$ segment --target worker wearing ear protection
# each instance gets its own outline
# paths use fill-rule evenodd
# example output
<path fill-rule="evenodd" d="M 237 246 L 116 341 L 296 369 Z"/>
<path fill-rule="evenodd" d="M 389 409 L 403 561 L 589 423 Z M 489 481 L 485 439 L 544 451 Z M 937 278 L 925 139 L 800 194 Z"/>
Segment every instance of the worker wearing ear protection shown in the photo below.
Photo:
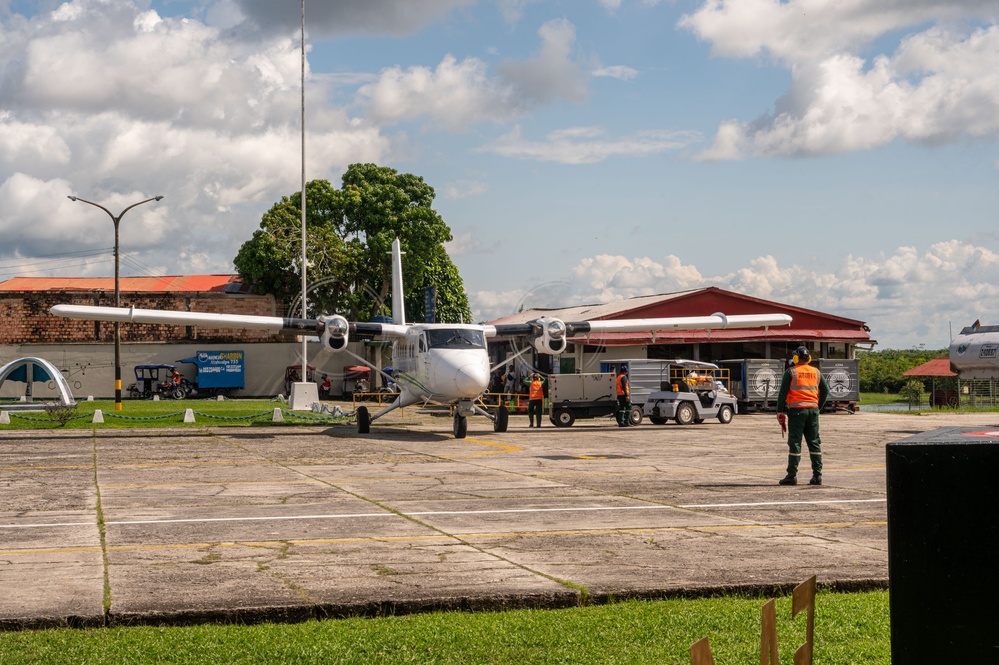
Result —
<path fill-rule="evenodd" d="M 801 346 L 795 350 L 792 360 L 793 365 L 784 372 L 777 402 L 777 416 L 782 428 L 787 428 L 789 452 L 786 477 L 780 481 L 779 485 L 797 485 L 797 470 L 801 456 L 801 439 L 805 439 L 808 449 L 812 472 L 811 485 L 822 485 L 822 457 L 819 430 L 819 414 L 829 394 L 829 386 L 819 370 L 809 365 L 811 358 L 807 347 Z"/>

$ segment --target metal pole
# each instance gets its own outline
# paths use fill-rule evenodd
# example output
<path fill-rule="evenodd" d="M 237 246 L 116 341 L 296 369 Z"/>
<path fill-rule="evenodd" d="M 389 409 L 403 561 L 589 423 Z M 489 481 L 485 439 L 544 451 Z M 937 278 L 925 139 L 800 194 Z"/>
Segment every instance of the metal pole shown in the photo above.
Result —
<path fill-rule="evenodd" d="M 162 200 L 163 196 L 157 196 L 138 202 L 127 207 L 116 216 L 103 206 L 94 202 L 71 195 L 67 197 L 73 201 L 78 201 L 86 203 L 101 209 L 111 217 L 114 227 L 114 303 L 116 308 L 120 307 L 120 250 L 119 229 L 121 218 L 131 209 L 146 202 Z M 122 411 L 120 339 L 120 322 L 114 321 L 114 362 L 115 384 L 115 411 Z"/>
<path fill-rule="evenodd" d="M 307 311 L 307 255 L 306 218 L 306 154 L 305 103 L 305 0 L 301 0 L 301 7 L 301 225 L 302 269 L 301 281 L 302 297 L 302 308 L 301 315 L 303 319 L 308 318 Z M 301 381 L 307 381 L 307 337 L 302 335 L 302 364 Z"/>

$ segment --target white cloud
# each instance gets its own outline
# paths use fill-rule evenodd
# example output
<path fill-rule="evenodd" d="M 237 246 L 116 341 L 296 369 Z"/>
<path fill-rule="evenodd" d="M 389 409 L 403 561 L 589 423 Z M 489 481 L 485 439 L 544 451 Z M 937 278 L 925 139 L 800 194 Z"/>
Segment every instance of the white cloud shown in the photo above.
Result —
<path fill-rule="evenodd" d="M 259 220 L 260 208 L 300 187 L 300 53 L 296 42 L 281 36 L 253 44 L 235 39 L 196 20 L 164 18 L 124 0 L 74 0 L 30 19 L 15 17 L 0 23 L 0 70 L 4 92 L 0 108 L 0 231 L 4 237 L 0 256 L 36 256 L 108 246 L 111 233 L 100 211 L 66 200 L 70 193 L 119 209 L 151 195 L 166 195 L 164 202 L 131 211 L 122 224 L 122 252 L 140 252 L 145 265 L 169 264 L 173 272 L 228 271 L 238 245 L 250 237 Z M 360 161 L 382 162 L 394 148 L 376 127 L 332 107 L 318 105 L 309 113 L 308 150 L 310 177 L 335 179 L 348 163 Z M 309 82 L 311 99 L 328 97 L 325 81 Z"/>
<path fill-rule="evenodd" d="M 489 191 L 489 187 L 488 183 L 477 180 L 464 179 L 448 183 L 443 187 L 442 192 L 443 198 L 447 200 L 456 200 L 479 196 Z"/>
<path fill-rule="evenodd" d="M 637 296 L 714 286 L 759 298 L 865 321 L 871 327 L 871 336 L 887 348 L 906 348 L 924 343 L 928 348 L 942 348 L 949 344 L 951 323 L 956 330 L 977 319 L 990 323 L 989 317 L 999 310 L 999 295 L 993 286 L 999 279 L 999 253 L 965 242 L 955 240 L 933 244 L 923 252 L 911 247 L 899 247 L 893 254 L 870 257 L 848 256 L 839 268 L 831 272 L 816 271 L 801 265 L 782 266 L 770 255 L 751 260 L 748 265 L 725 275 L 705 276 L 693 265 L 687 265 L 673 255 L 660 261 L 647 257 L 631 259 L 620 256 L 601 255 L 581 260 L 572 272 L 573 278 L 559 305 L 564 306 L 611 302 Z M 481 291 L 470 295 L 475 319 L 490 320 L 514 313 L 522 295 L 519 291 L 489 292 Z"/>
<path fill-rule="evenodd" d="M 361 87 L 358 92 L 358 97 L 372 119 L 380 123 L 393 123 L 426 116 L 442 128 L 464 129 L 468 124 L 485 120 L 504 121 L 520 115 L 521 110 L 511 87 L 489 77 L 487 65 L 476 57 L 460 61 L 448 54 L 435 69 L 416 66 L 404 70 L 397 66 L 382 71 L 376 81 Z"/>
<path fill-rule="evenodd" d="M 577 165 L 596 163 L 613 156 L 645 156 L 675 151 L 686 147 L 698 141 L 700 137 L 693 133 L 662 130 L 649 130 L 614 139 L 603 139 L 603 129 L 594 127 L 570 128 L 551 132 L 544 141 L 533 141 L 523 138 L 520 126 L 516 126 L 513 130 L 484 146 L 480 150 L 510 157 Z"/>
<path fill-rule="evenodd" d="M 508 60 L 500 64 L 496 77 L 491 75 L 487 63 L 477 58 L 459 59 L 448 53 L 435 68 L 420 66 L 387 68 L 380 72 L 376 80 L 361 87 L 357 94 L 358 102 L 373 121 L 386 125 L 425 117 L 436 129 L 464 131 L 470 124 L 486 121 L 506 122 L 517 118 L 533 107 L 558 100 L 581 101 L 587 98 L 587 76 L 572 57 L 576 31 L 569 21 L 559 19 L 544 24 L 539 30 L 541 45 L 536 56 L 520 61 Z"/>
<path fill-rule="evenodd" d="M 830 3 L 818 0 L 747 0 L 737 3 L 705 2 L 698 11 L 681 19 L 680 25 L 711 43 L 715 55 L 744 58 L 767 54 L 792 72 L 791 89 L 776 103 L 774 112 L 754 120 L 727 120 L 721 124 L 711 147 L 701 155 L 706 159 L 732 159 L 740 157 L 838 153 L 879 147 L 896 140 L 929 143 L 949 142 L 962 137 L 999 137 L 999 72 L 993 64 L 999 60 L 999 26 L 994 25 L 994 6 L 982 0 L 955 2 L 887 2 L 870 0 Z M 904 35 L 893 53 L 865 55 L 875 41 L 897 32 Z"/>
<path fill-rule="evenodd" d="M 538 32 L 542 43 L 537 55 L 521 62 L 509 61 L 501 64 L 499 71 L 500 77 L 517 90 L 519 95 L 531 104 L 546 103 L 557 100 L 566 100 L 576 102 L 584 101 L 588 96 L 586 75 L 573 56 L 575 48 L 576 32 L 572 23 L 565 19 L 556 19 L 543 24 Z"/>
<path fill-rule="evenodd" d="M 593 77 L 604 77 L 615 78 L 621 80 L 630 80 L 638 77 L 638 71 L 630 67 L 622 65 L 614 66 L 602 66 L 597 68 L 592 71 Z"/>

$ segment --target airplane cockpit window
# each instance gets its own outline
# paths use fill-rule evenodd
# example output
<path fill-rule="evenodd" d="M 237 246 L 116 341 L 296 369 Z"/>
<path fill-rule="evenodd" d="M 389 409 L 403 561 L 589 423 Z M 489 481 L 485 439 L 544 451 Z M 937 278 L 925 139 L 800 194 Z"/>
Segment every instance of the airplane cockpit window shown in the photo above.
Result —
<path fill-rule="evenodd" d="M 485 348 L 485 339 L 482 330 L 464 329 L 437 329 L 427 331 L 427 335 L 430 348 Z"/>

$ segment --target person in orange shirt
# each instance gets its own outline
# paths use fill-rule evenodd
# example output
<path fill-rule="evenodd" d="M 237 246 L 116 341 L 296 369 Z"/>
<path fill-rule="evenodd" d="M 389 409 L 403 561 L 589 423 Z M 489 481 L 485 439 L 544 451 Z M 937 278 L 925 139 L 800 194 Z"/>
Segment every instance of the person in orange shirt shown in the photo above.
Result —
<path fill-rule="evenodd" d="M 779 485 L 797 485 L 797 470 L 801 455 L 801 438 L 805 438 L 809 452 L 812 474 L 810 485 L 822 485 L 822 457 L 819 430 L 819 413 L 825 403 L 829 393 L 829 386 L 819 370 L 809 365 L 811 359 L 809 350 L 801 345 L 795 351 L 792 361 L 793 365 L 784 372 L 777 402 L 777 415 L 782 431 L 787 430 L 789 452 L 786 477 L 779 481 Z"/>
<path fill-rule="evenodd" d="M 529 427 L 535 427 L 535 418 L 537 423 L 536 427 L 541 428 L 541 420 L 543 412 L 544 396 L 543 386 L 544 380 L 538 372 L 534 372 L 529 378 L 527 382 L 529 393 L 528 411 L 529 421 Z"/>
<path fill-rule="evenodd" d="M 618 410 L 616 414 L 618 426 L 625 427 L 630 425 L 631 404 L 630 399 L 630 387 L 628 377 L 628 371 L 626 366 L 623 365 L 618 368 L 616 380 L 616 389 L 618 405 Z"/>

